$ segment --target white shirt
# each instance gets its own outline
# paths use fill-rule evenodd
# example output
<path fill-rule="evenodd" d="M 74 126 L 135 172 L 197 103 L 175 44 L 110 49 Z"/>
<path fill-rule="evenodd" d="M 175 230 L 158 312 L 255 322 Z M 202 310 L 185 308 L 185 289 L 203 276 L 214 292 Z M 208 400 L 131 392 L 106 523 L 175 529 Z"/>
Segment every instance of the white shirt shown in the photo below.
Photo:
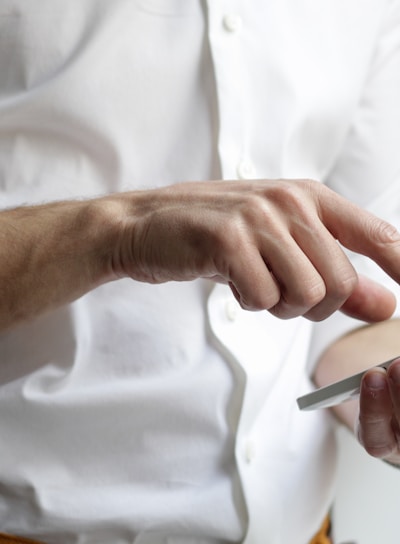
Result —
<path fill-rule="evenodd" d="M 299 413 L 295 398 L 312 387 L 308 376 L 317 357 L 332 339 L 360 324 L 338 313 L 316 326 L 303 319 L 280 321 L 265 312 L 247 314 L 238 307 L 228 288 L 202 281 L 151 286 L 126 279 L 98 288 L 67 307 L 0 335 L 0 530 L 63 544 L 209 544 L 232 542 L 251 544 L 305 544 L 316 530 L 332 501 L 336 451 L 330 419 L 324 412 Z M 2 207 L 169 184 L 180 180 L 307 177 L 317 179 L 399 226 L 400 122 L 400 3 L 396 0 L 358 0 L 314 2 L 307 0 L 208 0 L 2 0 L 0 9 L 0 203 Z M 382 272 L 364 258 L 354 257 L 356 268 L 399 290 Z"/>

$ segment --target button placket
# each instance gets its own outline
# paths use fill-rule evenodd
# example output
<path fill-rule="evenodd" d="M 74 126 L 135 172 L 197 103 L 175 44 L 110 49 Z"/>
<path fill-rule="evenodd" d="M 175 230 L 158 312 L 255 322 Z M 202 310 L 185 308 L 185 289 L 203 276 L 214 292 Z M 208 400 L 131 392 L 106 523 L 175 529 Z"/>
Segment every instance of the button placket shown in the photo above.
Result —
<path fill-rule="evenodd" d="M 243 40 L 247 39 L 244 32 L 245 22 L 243 4 L 238 0 L 233 0 L 222 2 L 207 0 L 208 8 L 209 38 L 214 67 L 218 106 L 219 106 L 219 131 L 218 146 L 221 169 L 221 175 L 223 179 L 237 179 L 237 163 L 244 155 L 246 136 L 246 108 L 244 102 L 245 94 L 243 88 L 246 77 L 246 70 L 243 57 Z"/>

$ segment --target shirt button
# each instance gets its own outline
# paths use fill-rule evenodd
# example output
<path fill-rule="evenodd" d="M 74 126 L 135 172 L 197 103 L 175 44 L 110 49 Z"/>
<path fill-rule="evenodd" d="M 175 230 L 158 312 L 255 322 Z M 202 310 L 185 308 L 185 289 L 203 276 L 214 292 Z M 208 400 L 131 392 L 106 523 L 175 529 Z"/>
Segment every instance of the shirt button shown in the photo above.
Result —
<path fill-rule="evenodd" d="M 250 161 L 246 160 L 242 160 L 238 165 L 237 168 L 237 172 L 239 179 L 250 179 L 255 177 L 255 169 L 253 165 Z"/>
<path fill-rule="evenodd" d="M 229 32 L 234 33 L 239 31 L 242 27 L 242 20 L 240 16 L 232 14 L 229 14 L 224 16 L 223 21 L 223 25 L 225 29 Z"/>
<path fill-rule="evenodd" d="M 238 304 L 235 300 L 231 299 L 225 303 L 225 314 L 228 320 L 232 322 L 233 322 L 237 319 L 238 315 Z"/>
<path fill-rule="evenodd" d="M 254 459 L 256 454 L 254 442 L 250 440 L 246 442 L 244 452 L 244 458 L 247 464 L 251 464 Z"/>

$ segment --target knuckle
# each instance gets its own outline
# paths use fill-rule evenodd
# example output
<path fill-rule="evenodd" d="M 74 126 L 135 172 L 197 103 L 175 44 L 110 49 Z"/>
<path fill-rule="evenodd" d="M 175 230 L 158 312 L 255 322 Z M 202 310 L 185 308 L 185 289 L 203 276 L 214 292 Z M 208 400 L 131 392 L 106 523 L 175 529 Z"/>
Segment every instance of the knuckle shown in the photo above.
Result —
<path fill-rule="evenodd" d="M 292 218 L 292 227 L 296 230 L 306 226 L 310 230 L 314 230 L 317 206 L 320 197 L 319 196 L 324 187 L 321 183 L 311 180 L 298 180 L 294 181 L 284 180 L 278 184 L 268 196 L 272 204 L 277 208 L 285 212 L 288 216 Z"/>
<path fill-rule="evenodd" d="M 297 292 L 286 292 L 283 289 L 282 296 L 276 305 L 270 308 L 270 312 L 281 319 L 289 319 L 295 317 L 308 315 L 311 309 L 318 305 L 325 297 L 326 290 L 323 282 L 316 282 L 315 284 L 306 289 L 303 289 Z"/>
<path fill-rule="evenodd" d="M 320 308 L 322 307 L 318 305 L 312 309 L 304 314 L 304 317 L 313 322 L 320 322 L 324 320 L 332 314 L 336 309 L 331 307 L 327 309 L 325 308 Z"/>
<path fill-rule="evenodd" d="M 304 285 L 302 289 L 294 296 L 291 302 L 295 305 L 303 308 L 308 309 L 312 308 L 321 302 L 326 296 L 326 287 L 323 281 L 313 281 L 308 284 Z"/>
<path fill-rule="evenodd" d="M 318 181 L 310 179 L 300 179 L 296 183 L 297 188 L 301 190 L 302 198 L 304 201 L 304 195 L 306 195 L 314 201 L 318 201 L 321 197 L 321 196 L 330 191 L 326 186 L 326 185 Z"/>
<path fill-rule="evenodd" d="M 240 223 L 247 226 L 247 228 L 260 228 L 261 224 L 264 229 L 274 229 L 274 223 L 271 203 L 272 203 L 271 199 L 265 197 L 258 192 L 249 192 L 243 196 L 240 205 Z"/>
<path fill-rule="evenodd" d="M 297 181 L 298 185 L 304 188 L 307 192 L 312 193 L 316 193 L 314 192 L 320 193 L 320 192 L 325 190 L 326 186 L 322 183 L 318 181 L 308 178 L 306 179 L 301 179 Z"/>
<path fill-rule="evenodd" d="M 281 297 L 280 292 L 277 290 L 271 289 L 271 290 L 264 294 L 263 301 L 263 307 L 264 309 L 269 310 L 275 307 L 279 304 Z"/>
<path fill-rule="evenodd" d="M 279 303 L 280 298 L 280 294 L 276 290 L 272 289 L 267 291 L 261 290 L 254 290 L 251 294 L 251 296 L 243 297 L 241 294 L 240 298 L 239 303 L 242 308 L 246 310 L 258 311 L 261 310 L 269 310 L 274 307 Z"/>
<path fill-rule="evenodd" d="M 343 301 L 347 299 L 351 294 L 354 290 L 358 282 L 358 278 L 356 273 L 352 269 L 351 273 L 344 274 L 340 274 L 336 275 L 334 283 L 329 286 L 327 290 L 330 296 L 334 299 L 339 301 Z"/>
<path fill-rule="evenodd" d="M 252 211 L 257 210 L 263 210 L 265 205 L 264 199 L 258 190 L 251 190 L 241 196 L 242 202 L 244 205 L 244 209 Z"/>
<path fill-rule="evenodd" d="M 272 315 L 280 319 L 285 320 L 291 319 L 302 315 L 302 310 L 287 303 L 281 299 L 278 303 L 273 306 L 271 306 L 268 310 Z"/>
<path fill-rule="evenodd" d="M 251 299 L 240 297 L 239 302 L 240 307 L 244 310 L 249 311 L 259 311 L 263 310 L 263 308 L 255 299 Z"/>
<path fill-rule="evenodd" d="M 282 180 L 281 182 L 268 191 L 268 197 L 271 201 L 280 206 L 284 207 L 295 208 L 299 207 L 303 205 L 303 201 L 302 194 L 303 193 L 302 184 L 299 182 L 294 182 L 286 180 Z"/>

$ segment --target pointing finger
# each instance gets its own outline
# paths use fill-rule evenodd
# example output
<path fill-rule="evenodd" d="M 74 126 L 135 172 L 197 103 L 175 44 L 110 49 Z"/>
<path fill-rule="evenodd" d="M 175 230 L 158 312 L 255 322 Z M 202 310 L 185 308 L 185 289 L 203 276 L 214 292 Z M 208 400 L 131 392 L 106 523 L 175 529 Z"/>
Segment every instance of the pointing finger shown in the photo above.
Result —
<path fill-rule="evenodd" d="M 338 239 L 346 248 L 371 258 L 389 275 L 400 284 L 400 234 L 395 227 L 356 205 L 348 201 L 325 186 L 321 186 L 320 193 L 320 215 L 323 221 L 334 237 Z"/>

